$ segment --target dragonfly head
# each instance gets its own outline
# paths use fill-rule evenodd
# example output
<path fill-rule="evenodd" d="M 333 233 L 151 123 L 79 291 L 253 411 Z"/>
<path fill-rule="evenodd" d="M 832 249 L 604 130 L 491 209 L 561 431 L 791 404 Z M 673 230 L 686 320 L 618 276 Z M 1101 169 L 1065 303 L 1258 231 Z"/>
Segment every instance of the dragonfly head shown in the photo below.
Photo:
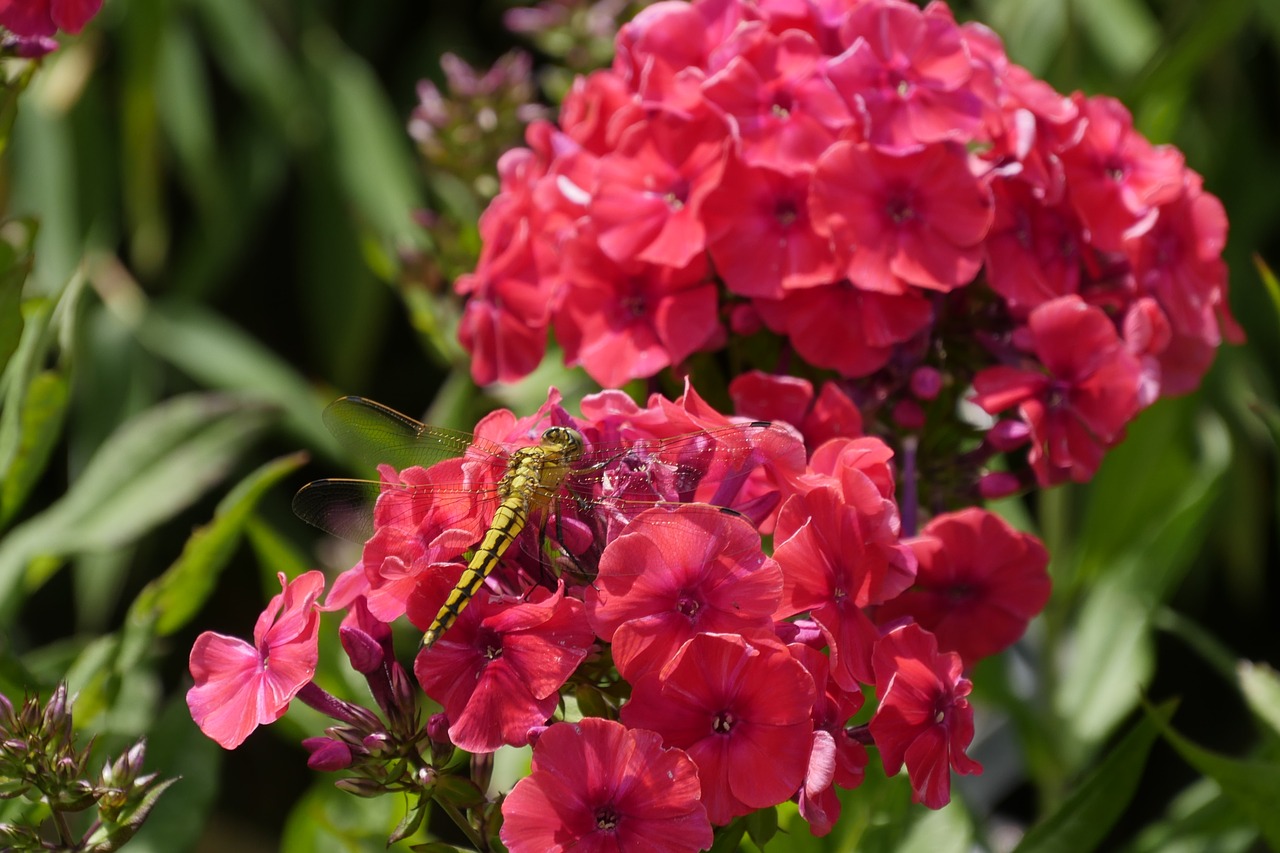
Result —
<path fill-rule="evenodd" d="M 582 434 L 574 428 L 563 426 L 553 426 L 543 432 L 540 439 L 540 446 L 543 450 L 557 454 L 565 460 L 572 461 L 581 457 L 585 449 L 585 440 Z"/>

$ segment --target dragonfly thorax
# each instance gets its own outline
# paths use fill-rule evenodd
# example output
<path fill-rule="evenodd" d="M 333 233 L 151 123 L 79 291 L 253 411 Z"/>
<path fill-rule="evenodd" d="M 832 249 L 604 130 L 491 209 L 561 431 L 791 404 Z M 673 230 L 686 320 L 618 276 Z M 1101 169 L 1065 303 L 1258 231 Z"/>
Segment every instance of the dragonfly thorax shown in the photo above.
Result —
<path fill-rule="evenodd" d="M 585 448 L 585 440 L 582 434 L 574 428 L 563 426 L 554 426 L 547 429 L 541 434 L 540 443 L 540 448 L 549 455 L 558 456 L 561 461 L 571 464 L 583 455 Z"/>

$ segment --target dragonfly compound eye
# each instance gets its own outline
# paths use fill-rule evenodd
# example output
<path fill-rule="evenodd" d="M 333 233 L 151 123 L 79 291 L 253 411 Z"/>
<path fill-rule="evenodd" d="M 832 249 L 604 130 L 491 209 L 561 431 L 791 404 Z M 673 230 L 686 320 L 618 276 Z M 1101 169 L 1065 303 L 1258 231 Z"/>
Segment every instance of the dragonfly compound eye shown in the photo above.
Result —
<path fill-rule="evenodd" d="M 580 432 L 570 427 L 557 426 L 546 429 L 541 435 L 540 446 L 545 449 L 558 451 L 568 458 L 575 459 L 581 456 L 585 447 L 585 440 Z"/>

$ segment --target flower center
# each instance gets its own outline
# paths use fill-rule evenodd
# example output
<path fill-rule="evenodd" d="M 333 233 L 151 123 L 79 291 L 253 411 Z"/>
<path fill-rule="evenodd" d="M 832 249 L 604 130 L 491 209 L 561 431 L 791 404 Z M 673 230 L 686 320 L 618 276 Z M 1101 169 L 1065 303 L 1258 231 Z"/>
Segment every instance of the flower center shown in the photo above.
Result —
<path fill-rule="evenodd" d="M 736 723 L 736 719 L 731 711 L 722 711 L 713 718 L 712 727 L 713 731 L 719 734 L 728 734 Z"/>
<path fill-rule="evenodd" d="M 595 818 L 597 829 L 604 831 L 611 831 L 615 829 L 619 822 L 619 817 L 616 811 L 610 806 L 602 806 L 595 811 Z"/>
<path fill-rule="evenodd" d="M 691 620 L 696 617 L 701 607 L 700 602 L 686 594 L 680 596 L 677 601 L 675 610 Z"/>

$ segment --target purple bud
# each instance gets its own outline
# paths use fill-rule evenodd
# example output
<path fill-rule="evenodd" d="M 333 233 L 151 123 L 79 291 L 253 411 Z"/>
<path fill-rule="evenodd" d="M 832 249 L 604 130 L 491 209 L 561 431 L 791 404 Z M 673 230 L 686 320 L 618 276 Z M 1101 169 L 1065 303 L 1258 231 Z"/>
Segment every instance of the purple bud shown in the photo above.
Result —
<path fill-rule="evenodd" d="M 352 762 L 352 754 L 347 745 L 341 742 L 322 737 L 306 738 L 302 744 L 310 753 L 307 763 L 311 769 L 326 772 L 334 772 L 348 768 Z"/>
<path fill-rule="evenodd" d="M 344 625 L 338 630 L 341 643 L 354 669 L 367 676 L 382 667 L 384 656 L 382 647 L 375 638 L 359 628 Z"/>
<path fill-rule="evenodd" d="M 447 717 L 444 713 L 438 713 L 431 716 L 428 721 L 426 729 L 430 740 L 438 744 L 451 745 L 452 743 L 448 735 L 449 721 Z"/>
<path fill-rule="evenodd" d="M 991 500 L 1007 497 L 1019 492 L 1022 487 L 1020 480 L 1013 474 L 1006 472 L 991 472 L 982 476 L 978 484 L 978 492 L 984 499 Z"/>
<path fill-rule="evenodd" d="M 1022 446 L 1028 439 L 1030 435 L 1030 426 L 1022 420 L 1005 419 L 996 423 L 987 433 L 986 440 L 992 447 L 1001 452 L 1008 452 Z"/>
<path fill-rule="evenodd" d="M 942 374 L 935 368 L 928 366 L 923 366 L 914 370 L 910 378 L 910 390 L 919 399 L 928 401 L 935 399 L 940 392 L 943 384 Z"/>

